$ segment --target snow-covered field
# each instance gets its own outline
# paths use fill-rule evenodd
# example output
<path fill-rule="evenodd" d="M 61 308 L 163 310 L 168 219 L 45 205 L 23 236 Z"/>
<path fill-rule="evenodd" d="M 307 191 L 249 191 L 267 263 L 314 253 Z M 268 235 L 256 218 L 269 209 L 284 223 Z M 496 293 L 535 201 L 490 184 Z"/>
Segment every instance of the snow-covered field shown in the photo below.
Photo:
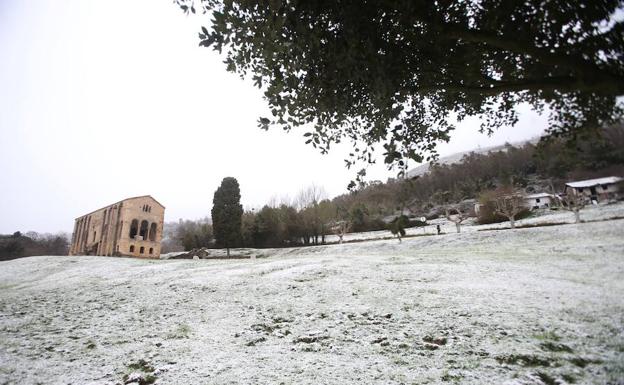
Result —
<path fill-rule="evenodd" d="M 538 210 L 533 212 L 531 217 L 516 221 L 516 226 L 537 225 L 560 223 L 574 223 L 574 214 L 565 210 Z M 599 221 L 614 218 L 624 218 L 624 203 L 620 202 L 615 204 L 604 205 L 588 206 L 581 211 L 581 220 L 586 221 Z M 445 218 L 440 218 L 429 221 L 427 226 L 421 227 L 415 227 L 406 229 L 407 235 L 433 235 L 437 234 L 436 225 L 440 225 L 441 231 L 445 233 L 456 232 L 455 224 L 449 221 Z M 500 229 L 509 228 L 509 222 L 505 222 L 494 224 L 478 225 L 474 218 L 470 218 L 461 225 L 461 231 L 482 231 L 492 229 Z M 345 241 L 357 241 L 375 239 L 387 238 L 391 236 L 390 232 L 386 230 L 376 231 L 346 234 L 343 239 Z M 338 242 L 338 236 L 331 235 L 325 238 L 327 242 Z"/>
<path fill-rule="evenodd" d="M 401 244 L 393 240 L 267 251 L 268 257 L 251 260 L 145 260 L 99 257 L 32 257 L 0 263 L 0 384 L 110 384 L 128 382 L 133 378 L 160 384 L 422 384 L 449 383 L 486 384 L 624 384 L 624 220 L 617 220 L 503 231 L 474 231 L 408 238 Z"/>

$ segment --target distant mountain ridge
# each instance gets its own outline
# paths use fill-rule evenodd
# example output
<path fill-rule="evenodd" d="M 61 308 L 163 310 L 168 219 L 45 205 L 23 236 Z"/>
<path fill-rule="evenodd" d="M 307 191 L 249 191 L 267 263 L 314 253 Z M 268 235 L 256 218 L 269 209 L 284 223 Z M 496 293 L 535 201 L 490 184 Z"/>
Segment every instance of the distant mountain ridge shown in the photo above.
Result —
<path fill-rule="evenodd" d="M 521 147 L 528 143 L 535 144 L 540 141 L 540 137 L 535 137 L 528 140 L 510 143 L 506 143 L 502 145 L 480 148 L 470 150 L 456 153 L 444 157 L 440 157 L 435 163 L 448 165 L 452 164 L 459 163 L 465 155 L 472 153 L 483 154 L 500 151 L 504 151 L 507 146 L 510 145 L 514 147 Z M 425 163 L 411 169 L 407 172 L 407 176 L 410 178 L 422 176 L 430 170 L 431 163 Z"/>

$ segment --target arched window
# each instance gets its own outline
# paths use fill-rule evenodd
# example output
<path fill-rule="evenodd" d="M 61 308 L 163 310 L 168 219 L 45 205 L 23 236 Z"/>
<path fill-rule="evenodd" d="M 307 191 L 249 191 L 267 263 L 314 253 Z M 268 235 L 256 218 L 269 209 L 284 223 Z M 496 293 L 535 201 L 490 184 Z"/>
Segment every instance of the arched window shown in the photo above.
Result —
<path fill-rule="evenodd" d="M 150 255 L 153 254 L 153 248 L 151 248 L 150 247 L 149 252 Z"/>
<path fill-rule="evenodd" d="M 137 219 L 133 219 L 131 223 L 130 230 L 129 234 L 130 238 L 134 238 L 137 234 L 138 230 L 138 221 Z"/>
<path fill-rule="evenodd" d="M 157 229 L 157 226 L 155 222 L 153 222 L 152 224 L 151 222 L 149 233 L 149 240 L 151 241 L 155 241 Z"/>
<path fill-rule="evenodd" d="M 129 252 L 133 253 L 135 249 L 135 246 L 134 245 L 130 245 L 129 250 Z"/>
<path fill-rule="evenodd" d="M 140 254 L 143 254 L 144 252 L 144 248 L 142 245 L 140 248 Z"/>
<path fill-rule="evenodd" d="M 146 240 L 148 235 L 148 228 L 149 224 L 148 221 L 144 220 L 141 223 L 139 234 L 143 239 L 144 240 Z"/>

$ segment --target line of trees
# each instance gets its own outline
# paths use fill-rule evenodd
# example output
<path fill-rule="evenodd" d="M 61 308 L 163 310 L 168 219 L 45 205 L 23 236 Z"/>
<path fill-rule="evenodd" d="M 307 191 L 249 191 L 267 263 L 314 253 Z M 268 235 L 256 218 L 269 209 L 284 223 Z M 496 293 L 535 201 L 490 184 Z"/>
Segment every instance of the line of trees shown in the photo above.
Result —
<path fill-rule="evenodd" d="M 294 199 L 273 200 L 259 209 L 241 210 L 240 225 L 234 225 L 241 231 L 229 245 L 259 248 L 324 244 L 328 234 L 336 234 L 339 238 L 347 232 L 360 232 L 386 229 L 401 237 L 400 228 L 408 225 L 405 219 L 398 219 L 406 210 L 419 217 L 435 218 L 443 215 L 456 224 L 458 232 L 475 202 L 482 202 L 479 220 L 482 224 L 520 219 L 529 213 L 504 197 L 515 196 L 518 190 L 525 193 L 561 191 L 564 183 L 572 179 L 624 174 L 624 126 L 611 126 L 601 131 L 601 135 L 577 142 L 576 147 L 569 147 L 565 141 L 554 139 L 536 144 L 527 143 L 517 147 L 508 145 L 498 151 L 486 153 L 468 153 L 458 163 L 433 165 L 425 175 L 410 179 L 390 179 L 384 183 L 377 181 L 370 182 L 351 192 L 329 199 L 322 187 L 313 185 L 303 189 Z M 176 231 L 169 238 L 165 227 L 165 242 L 173 238 L 178 247 L 188 250 L 201 247 L 216 247 L 211 222 L 206 218 L 198 221 L 187 221 L 175 224 Z M 463 202 L 468 198 L 474 198 L 474 203 Z M 176 251 L 170 249 L 164 245 L 164 251 Z M 234 195 L 240 200 L 240 191 Z"/>
<path fill-rule="evenodd" d="M 240 210 L 240 224 L 228 221 L 236 218 L 239 212 L 236 206 L 241 193 L 235 191 L 229 204 L 235 207 L 235 212 L 219 217 L 224 209 L 221 202 L 226 198 L 225 190 L 218 190 L 219 194 L 215 193 L 212 221 L 206 218 L 195 221 L 181 221 L 177 223 L 167 223 L 165 227 L 165 236 L 163 242 L 163 252 L 187 250 L 203 247 L 251 247 L 258 248 L 324 244 L 329 234 L 344 234 L 346 229 L 354 232 L 385 229 L 386 225 L 377 215 L 378 213 L 370 211 L 367 206 L 348 196 L 341 197 L 331 200 L 327 198 L 327 194 L 323 188 L 315 185 L 310 185 L 300 191 L 294 199 L 285 198 L 281 201 L 274 199 L 259 209 Z M 226 225 L 221 236 L 218 232 L 219 224 Z M 241 229 L 238 234 L 236 229 Z"/>
<path fill-rule="evenodd" d="M 507 145 L 503 150 L 486 153 L 468 153 L 458 163 L 433 165 L 426 174 L 412 179 L 390 179 L 386 182 L 376 181 L 370 182 L 351 192 L 329 199 L 323 188 L 315 185 L 305 188 L 293 199 L 274 200 L 261 208 L 243 211 L 240 201 L 240 189 L 235 178 L 225 178 L 214 196 L 212 218 L 165 224 L 162 249 L 164 253 L 206 247 L 282 247 L 302 245 L 316 245 L 325 243 L 327 235 L 336 234 L 341 240 L 347 232 L 360 232 L 386 229 L 400 237 L 403 233 L 400 229 L 408 225 L 405 218 L 399 219 L 406 209 L 417 216 L 432 218 L 443 215 L 456 224 L 458 232 L 467 214 L 467 208 L 459 203 L 467 198 L 479 198 L 482 204 L 479 219 L 482 224 L 521 218 L 528 213 L 512 202 L 507 186 L 511 185 L 528 193 L 543 191 L 552 192 L 561 190 L 564 183 L 569 180 L 614 175 L 624 175 L 624 125 L 616 125 L 602 129 L 598 135 L 585 138 L 570 147 L 568 142 L 554 138 L 537 144 L 527 143 L 518 147 Z M 0 235 L 0 260 L 37 255 L 67 255 L 69 240 L 67 234 L 16 233 L 9 235 Z M 582 202 L 563 201 L 560 206 L 574 212 L 578 222 Z"/>
<path fill-rule="evenodd" d="M 65 233 L 53 234 L 42 234 L 34 232 L 28 232 L 24 234 L 18 231 L 10 235 L 0 235 L 0 260 L 8 260 L 22 257 L 42 255 L 67 255 L 69 250 L 69 235 Z"/>

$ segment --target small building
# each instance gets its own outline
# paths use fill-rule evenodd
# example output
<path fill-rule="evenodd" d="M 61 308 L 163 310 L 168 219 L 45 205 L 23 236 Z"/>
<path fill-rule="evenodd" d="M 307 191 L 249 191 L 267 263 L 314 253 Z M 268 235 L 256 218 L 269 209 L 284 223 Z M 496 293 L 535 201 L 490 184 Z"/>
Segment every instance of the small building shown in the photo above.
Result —
<path fill-rule="evenodd" d="M 583 195 L 593 202 L 607 201 L 608 200 L 617 198 L 620 192 L 620 188 L 623 183 L 624 178 L 615 176 L 599 178 L 594 179 L 578 181 L 566 183 L 564 191 L 564 194 Z"/>
<path fill-rule="evenodd" d="M 550 208 L 555 202 L 555 196 L 551 194 L 545 193 L 534 193 L 536 194 L 531 194 L 524 197 L 526 207 L 532 210 L 537 209 Z"/>
<path fill-rule="evenodd" d="M 148 194 L 123 200 L 76 218 L 70 248 L 69 255 L 132 256 L 130 257 L 158 258 L 160 254 L 164 220 L 164 213 L 165 207 Z"/>

